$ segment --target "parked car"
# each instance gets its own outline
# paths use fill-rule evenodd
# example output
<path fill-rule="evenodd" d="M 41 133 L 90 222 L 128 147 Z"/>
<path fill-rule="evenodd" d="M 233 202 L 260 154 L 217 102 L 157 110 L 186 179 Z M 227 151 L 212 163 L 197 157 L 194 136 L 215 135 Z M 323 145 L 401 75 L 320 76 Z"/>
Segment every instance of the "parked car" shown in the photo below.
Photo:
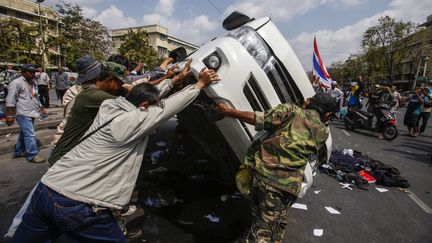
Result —
<path fill-rule="evenodd" d="M 227 35 L 218 37 L 203 45 L 189 56 L 193 61 L 191 67 L 194 75 L 189 82 L 196 82 L 200 70 L 204 67 L 216 70 L 221 81 L 206 88 L 192 104 L 178 114 L 179 125 L 176 130 L 184 139 L 189 137 L 200 145 L 203 151 L 219 163 L 219 178 L 227 182 L 234 182 L 234 176 L 250 145 L 255 141 L 265 136 L 266 131 L 256 132 L 253 126 L 228 117 L 223 117 L 213 108 L 215 103 L 222 101 L 236 109 L 250 111 L 264 111 L 281 103 L 287 103 L 291 102 L 301 104 L 306 98 L 311 97 L 315 94 L 307 75 L 291 47 L 269 17 L 254 20 L 238 12 L 234 12 L 224 20 L 224 28 L 230 31 Z M 302 187 L 302 194 L 312 185 L 312 174 L 318 165 L 317 161 L 324 162 L 329 158 L 332 141 L 330 136 L 324 148 L 316 156 L 317 160 L 306 165 L 305 180 Z"/>

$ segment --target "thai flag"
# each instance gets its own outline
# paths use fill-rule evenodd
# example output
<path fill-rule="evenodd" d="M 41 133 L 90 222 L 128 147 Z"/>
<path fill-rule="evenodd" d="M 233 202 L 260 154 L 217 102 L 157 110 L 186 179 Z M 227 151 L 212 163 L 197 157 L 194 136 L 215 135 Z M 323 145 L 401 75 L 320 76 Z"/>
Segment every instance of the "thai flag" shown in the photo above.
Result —
<path fill-rule="evenodd" d="M 324 62 L 322 60 L 317 46 L 316 37 L 314 37 L 314 43 L 313 62 L 312 71 L 314 80 L 319 79 L 320 83 L 326 88 L 330 88 L 332 80 L 326 69 Z"/>

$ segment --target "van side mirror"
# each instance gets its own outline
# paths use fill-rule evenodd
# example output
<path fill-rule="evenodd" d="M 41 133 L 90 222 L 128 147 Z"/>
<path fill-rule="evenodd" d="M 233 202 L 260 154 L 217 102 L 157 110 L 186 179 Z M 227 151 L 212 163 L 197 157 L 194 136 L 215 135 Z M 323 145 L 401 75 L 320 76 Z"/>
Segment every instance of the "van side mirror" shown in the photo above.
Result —
<path fill-rule="evenodd" d="M 227 17 L 225 19 L 223 22 L 223 28 L 228 31 L 235 29 L 251 21 L 252 19 L 246 15 L 238 11 L 235 11 L 232 13 Z"/>

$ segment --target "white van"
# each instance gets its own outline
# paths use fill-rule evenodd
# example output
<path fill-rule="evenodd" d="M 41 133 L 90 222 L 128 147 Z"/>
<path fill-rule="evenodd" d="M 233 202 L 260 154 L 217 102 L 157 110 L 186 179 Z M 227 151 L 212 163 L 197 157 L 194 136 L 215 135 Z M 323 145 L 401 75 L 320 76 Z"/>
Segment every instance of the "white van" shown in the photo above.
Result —
<path fill-rule="evenodd" d="M 315 93 L 309 80 L 303 68 L 288 42 L 269 18 L 252 19 L 238 12 L 234 12 L 224 20 L 224 28 L 231 31 L 225 36 L 218 37 L 202 46 L 189 56 L 193 61 L 191 66 L 196 80 L 199 72 L 204 66 L 215 70 L 218 74 L 221 81 L 210 86 L 190 105 L 178 115 L 179 123 L 178 131 L 193 138 L 207 154 L 220 164 L 219 169 L 219 177 L 226 181 L 233 181 L 237 169 L 251 143 L 265 136 L 265 131 L 256 132 L 253 126 L 228 117 L 222 118 L 211 107 L 216 102 L 222 101 L 239 110 L 252 111 L 264 111 L 281 103 L 301 103 L 307 98 L 312 97 Z M 312 185 L 312 170 L 317 168 L 317 163 L 313 163 L 307 169 L 303 192 Z M 331 136 L 326 143 L 327 147 L 316 156 L 321 163 L 327 160 L 331 150 Z"/>

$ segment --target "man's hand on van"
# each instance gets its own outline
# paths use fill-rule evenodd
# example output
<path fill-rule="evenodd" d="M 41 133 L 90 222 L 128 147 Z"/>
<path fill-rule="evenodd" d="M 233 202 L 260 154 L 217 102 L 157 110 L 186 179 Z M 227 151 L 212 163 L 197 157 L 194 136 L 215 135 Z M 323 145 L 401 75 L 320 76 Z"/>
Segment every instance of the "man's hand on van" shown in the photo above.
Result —
<path fill-rule="evenodd" d="M 208 69 L 204 67 L 201 71 L 200 71 L 198 80 L 196 84 L 196 86 L 200 89 L 201 89 L 207 86 L 216 81 L 218 81 L 220 80 L 218 75 L 214 70 Z"/>
<path fill-rule="evenodd" d="M 184 68 L 172 79 L 173 83 L 173 85 L 179 84 L 184 78 L 190 75 L 191 75 L 190 64 L 191 66 L 192 59 L 189 59 L 186 63 Z"/>

